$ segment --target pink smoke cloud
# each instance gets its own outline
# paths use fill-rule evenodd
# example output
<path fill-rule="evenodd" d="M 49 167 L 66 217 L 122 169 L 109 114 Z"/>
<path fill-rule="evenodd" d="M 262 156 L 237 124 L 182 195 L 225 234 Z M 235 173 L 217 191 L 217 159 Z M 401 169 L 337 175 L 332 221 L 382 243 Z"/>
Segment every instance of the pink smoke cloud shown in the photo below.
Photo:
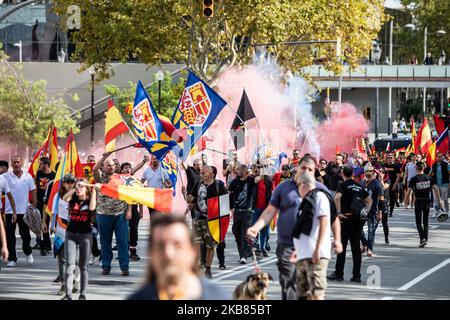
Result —
<path fill-rule="evenodd" d="M 342 152 L 351 153 L 355 146 L 355 139 L 366 137 L 366 134 L 369 128 L 369 125 L 365 118 L 356 110 L 355 106 L 349 103 L 342 103 L 340 111 L 330 120 L 328 120 L 319 125 L 317 129 L 319 143 L 321 147 L 321 157 L 329 160 L 334 158 L 336 150 L 336 145 L 340 150 Z"/>

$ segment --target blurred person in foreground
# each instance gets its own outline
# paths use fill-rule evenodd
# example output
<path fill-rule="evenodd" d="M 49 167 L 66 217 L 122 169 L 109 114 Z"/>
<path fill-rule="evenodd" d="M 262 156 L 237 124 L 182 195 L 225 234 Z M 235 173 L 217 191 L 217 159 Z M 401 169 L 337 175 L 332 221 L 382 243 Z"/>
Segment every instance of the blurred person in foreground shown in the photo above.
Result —
<path fill-rule="evenodd" d="M 146 282 L 139 290 L 129 297 L 130 300 L 226 300 L 230 299 L 227 293 L 222 288 L 199 275 L 198 258 L 198 251 L 193 237 L 188 226 L 183 217 L 172 215 L 162 215 L 155 218 L 151 225 L 149 246 L 149 250 L 152 254 L 152 259 L 149 260 L 149 270 Z"/>

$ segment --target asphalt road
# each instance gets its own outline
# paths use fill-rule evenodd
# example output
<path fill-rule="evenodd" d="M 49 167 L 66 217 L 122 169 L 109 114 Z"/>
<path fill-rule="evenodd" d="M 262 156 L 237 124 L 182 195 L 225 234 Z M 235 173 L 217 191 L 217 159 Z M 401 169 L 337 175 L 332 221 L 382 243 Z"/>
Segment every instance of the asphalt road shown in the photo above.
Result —
<path fill-rule="evenodd" d="M 352 263 L 349 247 L 343 283 L 329 281 L 325 299 L 341 300 L 356 299 L 372 300 L 421 299 L 450 299 L 450 220 L 440 224 L 435 218 L 430 218 L 429 244 L 424 248 L 418 248 L 419 241 L 414 220 L 414 211 L 396 207 L 393 218 L 389 220 L 391 246 L 385 246 L 383 231 L 381 225 L 377 230 L 373 257 L 363 257 L 361 273 L 362 283 L 350 282 Z M 7 268 L 3 266 L 0 272 L 0 299 L 58 300 L 62 298 L 56 294 L 60 286 L 51 281 L 57 276 L 57 262 L 52 255 L 40 256 L 38 251 L 34 251 L 34 265 L 26 266 L 25 257 L 21 250 L 20 238 L 17 234 L 18 264 L 17 268 Z M 87 292 L 87 299 L 115 300 L 124 299 L 142 284 L 146 275 L 148 260 L 146 241 L 148 234 L 149 220 L 146 214 L 140 225 L 140 240 L 138 250 L 141 260 L 137 262 L 130 262 L 130 276 L 126 277 L 122 276 L 116 257 L 118 252 L 114 252 L 111 275 L 102 276 L 100 266 L 89 266 L 89 284 Z M 239 265 L 236 245 L 230 228 L 226 241 L 226 260 L 227 270 L 218 270 L 218 259 L 215 256 L 212 270 L 213 280 L 221 285 L 231 294 L 236 286 L 255 270 L 252 260 L 246 265 Z M 270 240 L 271 249 L 269 257 L 262 259 L 259 263 L 262 270 L 271 274 L 275 278 L 268 290 L 268 299 L 281 299 L 275 253 L 276 231 L 271 233 Z M 334 271 L 335 257 L 329 263 L 329 272 Z"/>

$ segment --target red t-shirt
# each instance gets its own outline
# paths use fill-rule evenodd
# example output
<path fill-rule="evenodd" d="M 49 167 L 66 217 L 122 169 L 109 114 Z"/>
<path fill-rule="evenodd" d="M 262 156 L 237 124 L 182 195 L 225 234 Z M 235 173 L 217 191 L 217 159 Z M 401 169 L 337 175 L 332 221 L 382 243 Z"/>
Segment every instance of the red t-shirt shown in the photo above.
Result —
<path fill-rule="evenodd" d="M 266 186 L 264 180 L 264 179 L 260 181 L 257 186 L 257 195 L 256 208 L 259 209 L 264 209 L 267 207 L 266 198 Z"/>

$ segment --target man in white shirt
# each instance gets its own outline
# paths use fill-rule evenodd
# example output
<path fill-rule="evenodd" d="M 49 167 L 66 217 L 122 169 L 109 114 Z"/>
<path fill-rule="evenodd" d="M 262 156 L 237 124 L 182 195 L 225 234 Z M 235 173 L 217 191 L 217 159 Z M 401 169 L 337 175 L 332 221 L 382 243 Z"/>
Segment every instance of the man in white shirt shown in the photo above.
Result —
<path fill-rule="evenodd" d="M 7 267 L 15 267 L 17 259 L 16 248 L 16 239 L 15 232 L 17 223 L 19 226 L 19 231 L 22 241 L 22 249 L 26 257 L 27 264 L 32 264 L 34 260 L 32 254 L 30 229 L 24 221 L 23 218 L 29 204 L 29 194 L 31 191 L 32 199 L 32 206 L 36 207 L 37 202 L 36 187 L 32 177 L 29 173 L 22 171 L 23 159 L 19 156 L 14 156 L 12 159 L 12 165 L 13 171 L 6 173 L 2 176 L 6 181 L 14 199 L 16 210 L 14 210 L 13 205 L 7 197 L 6 202 L 6 228 L 9 256 L 8 258 L 9 262 Z"/>
<path fill-rule="evenodd" d="M 5 179 L 1 175 L 6 172 L 7 172 L 8 168 L 8 162 L 0 159 L 0 195 L 4 193 L 8 198 L 10 202 L 12 207 L 13 213 L 16 213 L 15 203 L 10 191 L 9 187 Z M 6 262 L 9 254 L 7 246 L 5 227 L 4 229 L 3 219 L 0 216 L 0 254 L 4 262 Z M 2 203 L 0 200 L 0 212 L 2 209 Z"/>
<path fill-rule="evenodd" d="M 327 286 L 326 273 L 329 261 L 331 258 L 331 238 L 330 215 L 330 202 L 325 194 L 321 191 L 317 191 L 310 193 L 316 186 L 315 180 L 312 175 L 304 173 L 299 178 L 298 189 L 303 202 L 308 201 L 311 205 L 309 206 L 305 203 L 301 204 L 298 222 L 302 218 L 302 227 L 298 229 L 299 233 L 298 238 L 294 237 L 294 245 L 297 258 L 296 269 L 296 288 L 298 299 L 316 300 L 323 300 Z"/>
<path fill-rule="evenodd" d="M 162 189 L 167 188 L 171 188 L 172 186 L 168 173 L 161 167 L 160 162 L 153 154 L 151 157 L 151 165 L 145 170 L 141 179 L 141 183 L 146 183 L 147 187 L 152 188 L 157 188 Z M 148 208 L 150 217 L 151 221 L 154 215 L 157 211 L 151 208 Z"/>

